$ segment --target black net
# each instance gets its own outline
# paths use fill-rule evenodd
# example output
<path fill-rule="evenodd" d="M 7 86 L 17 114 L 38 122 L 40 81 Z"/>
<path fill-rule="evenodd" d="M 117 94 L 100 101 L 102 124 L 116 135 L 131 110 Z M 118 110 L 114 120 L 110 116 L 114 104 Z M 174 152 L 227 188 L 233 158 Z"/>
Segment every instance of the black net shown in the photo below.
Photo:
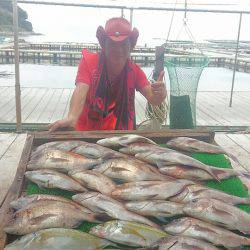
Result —
<path fill-rule="evenodd" d="M 168 71 L 170 82 L 170 111 L 169 115 L 170 123 L 170 128 L 183 129 L 194 128 L 196 125 L 196 97 L 198 84 L 203 68 L 207 66 L 209 62 L 208 57 L 193 57 L 187 56 L 185 57 L 174 57 L 164 63 Z"/>

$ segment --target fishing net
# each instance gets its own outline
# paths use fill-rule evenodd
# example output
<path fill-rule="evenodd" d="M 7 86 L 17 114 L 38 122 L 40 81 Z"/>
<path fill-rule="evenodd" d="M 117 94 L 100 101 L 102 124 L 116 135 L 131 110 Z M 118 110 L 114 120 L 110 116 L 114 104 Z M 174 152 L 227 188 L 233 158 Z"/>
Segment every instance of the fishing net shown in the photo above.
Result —
<path fill-rule="evenodd" d="M 165 62 L 169 76 L 170 84 L 170 109 L 169 114 L 170 124 L 170 128 L 180 129 L 184 129 L 193 128 L 196 126 L 196 97 L 199 79 L 204 68 L 208 65 L 209 61 L 207 57 L 203 56 L 182 56 L 180 57 L 174 57 L 170 59 Z"/>

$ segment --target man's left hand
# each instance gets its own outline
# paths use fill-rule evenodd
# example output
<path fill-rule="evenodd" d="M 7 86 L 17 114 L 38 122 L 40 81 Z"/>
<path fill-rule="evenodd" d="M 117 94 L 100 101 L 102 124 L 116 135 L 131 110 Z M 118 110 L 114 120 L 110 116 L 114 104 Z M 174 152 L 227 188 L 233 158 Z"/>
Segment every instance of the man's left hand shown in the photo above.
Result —
<path fill-rule="evenodd" d="M 152 84 L 151 85 L 152 91 L 154 96 L 154 100 L 155 98 L 159 98 L 161 101 L 162 102 L 165 98 L 167 94 L 166 87 L 164 81 L 163 82 L 164 74 L 166 72 L 162 71 L 161 71 L 157 80 L 157 81 Z"/>

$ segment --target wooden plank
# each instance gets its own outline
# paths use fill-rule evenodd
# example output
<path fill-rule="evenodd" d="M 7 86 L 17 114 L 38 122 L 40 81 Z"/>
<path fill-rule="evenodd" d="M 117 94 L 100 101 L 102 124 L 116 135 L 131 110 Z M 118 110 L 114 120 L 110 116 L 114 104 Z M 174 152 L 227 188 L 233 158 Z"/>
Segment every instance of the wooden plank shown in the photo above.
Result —
<path fill-rule="evenodd" d="M 245 100 L 241 97 L 239 92 L 234 93 L 233 102 L 233 103 L 232 107 L 229 107 L 229 103 L 230 93 L 224 92 L 216 92 L 212 95 L 214 96 L 214 100 L 218 100 L 225 105 L 226 108 L 224 112 L 230 111 L 236 118 L 240 118 L 245 120 L 248 119 L 250 120 L 249 111 L 250 113 L 250 105 L 248 106 Z M 250 96 L 249 99 L 250 101 Z"/>
<path fill-rule="evenodd" d="M 250 137 L 249 139 L 246 135 L 242 134 L 228 134 L 228 137 L 232 140 L 244 150 L 249 154 L 250 154 Z M 250 164 L 249 165 L 250 167 Z"/>
<path fill-rule="evenodd" d="M 68 115 L 70 104 L 71 97 L 73 94 L 74 89 L 71 89 L 68 99 L 67 104 L 64 111 L 63 115 L 63 119 L 64 118 Z"/>
<path fill-rule="evenodd" d="M 16 138 L 13 141 L 9 146 L 7 150 L 4 155 L 0 158 L 0 191 L 1 189 L 0 196 L 0 207 L 2 203 L 13 180 L 15 175 L 18 164 L 20 160 L 21 154 L 22 153 L 26 138 L 26 134 L 17 134 Z"/>
<path fill-rule="evenodd" d="M 10 122 L 13 117 L 15 117 L 16 111 L 16 107 L 14 95 L 13 95 L 10 100 L 11 101 L 6 102 L 4 108 L 0 108 L 3 110 L 3 113 L 1 113 L 1 120 L 4 120 L 6 122 Z M 21 89 L 21 104 L 22 108 L 24 104 L 26 101 L 26 97 L 28 100 L 30 93 L 34 92 L 33 91 L 32 88 L 25 88 Z"/>
<path fill-rule="evenodd" d="M 96 140 L 103 138 L 121 135 L 126 134 L 136 134 L 140 135 L 145 136 L 154 140 L 158 143 L 166 143 L 166 141 L 172 138 L 182 136 L 186 136 L 209 142 L 212 142 L 214 137 L 214 133 L 208 129 L 165 129 L 157 131 L 151 130 L 150 131 L 144 130 L 116 130 L 94 131 L 60 131 L 52 133 L 48 133 L 47 131 L 41 132 L 37 132 L 33 135 L 35 135 L 35 141 L 39 143 L 44 143 L 49 141 L 70 139 L 80 139 L 92 142 L 96 142 Z"/>
<path fill-rule="evenodd" d="M 67 105 L 68 101 L 71 91 L 71 89 L 63 89 L 61 93 L 61 94 L 60 98 L 59 98 L 52 115 L 50 119 L 50 122 L 53 122 L 60 119 L 63 119 L 64 112 Z"/>
<path fill-rule="evenodd" d="M 35 95 L 33 97 L 23 108 L 22 111 L 22 119 L 24 123 L 30 115 L 36 108 L 42 100 L 46 93 L 47 92 L 46 89 L 42 88 L 38 88 Z"/>
<path fill-rule="evenodd" d="M 9 221 L 11 215 L 9 206 L 10 202 L 18 198 L 20 194 L 22 187 L 24 179 L 24 175 L 31 151 L 33 142 L 33 135 L 29 134 L 28 133 L 26 140 L 24 148 L 17 170 L 14 180 L 2 205 L 0 209 L 0 249 L 4 249 L 5 243 L 6 245 L 6 240 L 7 236 L 3 229 L 7 221 Z"/>
<path fill-rule="evenodd" d="M 54 89 L 50 89 L 46 88 L 45 96 L 42 98 L 40 102 L 30 115 L 27 118 L 25 122 L 30 123 L 35 123 L 39 122 L 39 120 L 46 108 L 50 99 L 51 99 L 54 93 Z"/>
<path fill-rule="evenodd" d="M 229 152 L 237 158 L 240 164 L 237 163 L 233 161 L 231 161 L 231 164 L 234 169 L 242 171 L 250 171 L 249 165 L 249 161 L 250 155 L 237 144 L 228 136 L 226 134 L 222 134 L 216 133 L 215 138 L 215 142 L 216 140 L 217 144 L 224 148 L 227 152 Z M 249 192 L 250 189 L 250 180 L 244 177 L 239 177 Z"/>
<path fill-rule="evenodd" d="M 0 159 L 2 158 L 5 153 L 8 149 L 12 142 L 16 139 L 17 135 L 14 133 L 0 133 Z"/>

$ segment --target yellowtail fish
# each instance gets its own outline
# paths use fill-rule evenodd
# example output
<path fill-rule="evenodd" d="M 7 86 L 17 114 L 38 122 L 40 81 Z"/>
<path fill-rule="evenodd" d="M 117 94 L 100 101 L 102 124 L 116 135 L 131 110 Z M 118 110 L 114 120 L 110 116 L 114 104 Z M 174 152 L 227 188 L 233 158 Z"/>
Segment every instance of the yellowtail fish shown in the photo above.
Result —
<path fill-rule="evenodd" d="M 113 221 L 107 222 L 103 224 L 98 225 L 94 227 L 90 230 L 90 233 L 99 237 L 104 238 L 117 243 L 123 244 L 127 246 L 144 247 L 149 247 L 151 244 L 159 239 L 167 236 L 167 234 L 161 230 L 153 228 L 150 226 L 145 225 L 133 222 L 115 220 Z"/>
<path fill-rule="evenodd" d="M 12 243 L 9 244 L 3 249 L 8 250 L 21 250 L 19 249 L 32 250 L 48 249 L 59 250 L 67 249 L 74 250 L 82 249 L 86 250 L 103 249 L 107 247 L 113 247 L 113 250 L 117 246 L 113 243 L 104 239 L 99 238 L 90 234 L 78 231 L 79 230 L 60 228 L 53 228 L 49 229 L 45 229 L 23 236 Z"/>

